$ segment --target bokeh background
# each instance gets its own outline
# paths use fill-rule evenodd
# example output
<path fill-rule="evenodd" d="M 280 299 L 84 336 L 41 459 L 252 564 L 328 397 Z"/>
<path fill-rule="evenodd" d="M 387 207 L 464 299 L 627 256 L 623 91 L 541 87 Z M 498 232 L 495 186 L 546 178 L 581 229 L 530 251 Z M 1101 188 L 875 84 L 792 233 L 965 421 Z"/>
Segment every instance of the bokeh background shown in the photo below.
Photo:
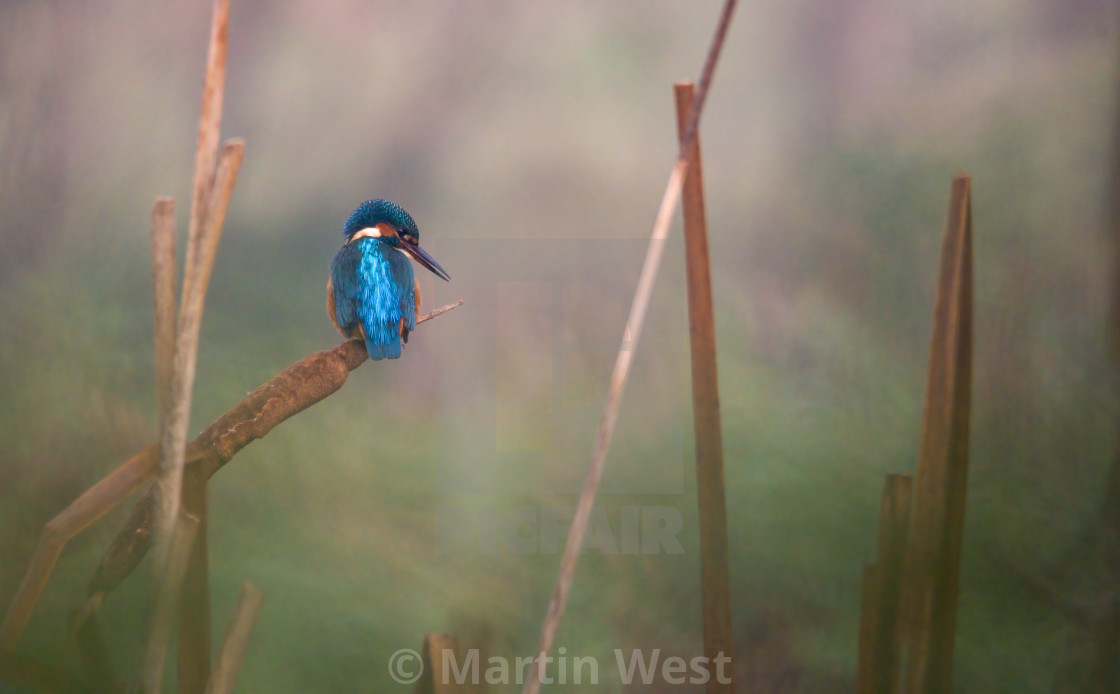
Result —
<path fill-rule="evenodd" d="M 443 630 L 507 659 L 532 653 L 560 559 L 548 541 L 518 552 L 494 533 L 517 509 L 570 509 L 576 500 L 644 246 L 676 147 L 671 83 L 697 78 L 720 2 L 540 3 L 233 0 L 224 132 L 248 142 L 204 316 L 191 432 L 195 432 L 287 364 L 339 341 L 323 311 L 326 270 L 348 211 L 370 196 L 395 199 L 418 219 L 424 245 L 454 277 L 450 285 L 421 273 L 427 308 L 464 298 L 465 306 L 420 328 L 400 361 L 365 364 L 341 391 L 246 449 L 211 482 L 213 618 L 219 635 L 242 580 L 254 582 L 267 598 L 241 679 L 244 692 L 405 691 L 388 677 L 388 655 Z M 1120 403 L 1106 345 L 1111 247 L 1105 233 L 1117 49 L 1117 10 L 1105 0 L 929 3 L 838 0 L 758 0 L 739 7 L 711 95 L 702 131 L 716 303 L 741 692 L 852 692 L 861 565 L 872 559 L 882 474 L 914 469 L 938 254 L 950 179 L 960 169 L 973 175 L 977 306 L 973 443 L 957 665 L 959 692 L 1047 692 L 1083 678 L 1095 655 L 1085 634 L 1023 580 L 1068 565 L 1095 522 L 1114 460 Z M 130 454 L 156 438 L 147 214 L 155 196 L 174 195 L 184 235 L 210 3 L 14 1 L 0 5 L 0 605 L 12 597 L 46 521 Z M 610 456 L 600 506 L 616 534 L 629 507 L 677 509 L 683 553 L 586 553 L 557 644 L 601 662 L 601 690 L 620 691 L 612 649 L 648 648 L 689 656 L 701 653 L 698 558 L 682 243 L 671 241 Z M 120 509 L 70 543 L 20 645 L 21 653 L 76 670 L 64 620 L 128 509 Z M 101 609 L 119 670 L 135 671 L 151 586 L 146 563 Z M 541 540 L 530 523 L 513 531 Z"/>

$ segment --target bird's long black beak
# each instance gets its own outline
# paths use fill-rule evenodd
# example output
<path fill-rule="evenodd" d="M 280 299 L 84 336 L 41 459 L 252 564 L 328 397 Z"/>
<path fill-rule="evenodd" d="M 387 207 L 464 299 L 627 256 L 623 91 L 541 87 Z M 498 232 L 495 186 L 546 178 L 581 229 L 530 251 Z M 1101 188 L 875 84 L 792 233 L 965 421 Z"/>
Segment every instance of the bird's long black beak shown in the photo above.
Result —
<path fill-rule="evenodd" d="M 446 281 L 450 281 L 450 276 L 419 244 L 401 237 L 401 242 L 404 250 L 407 253 L 420 264 L 438 276 Z"/>

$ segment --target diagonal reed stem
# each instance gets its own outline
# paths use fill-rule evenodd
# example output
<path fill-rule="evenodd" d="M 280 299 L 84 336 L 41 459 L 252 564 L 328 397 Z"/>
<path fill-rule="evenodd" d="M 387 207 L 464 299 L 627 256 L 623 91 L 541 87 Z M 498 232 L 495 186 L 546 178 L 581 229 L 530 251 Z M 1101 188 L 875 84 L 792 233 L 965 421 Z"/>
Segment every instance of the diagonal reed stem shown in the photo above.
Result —
<path fill-rule="evenodd" d="M 537 694 L 541 683 L 541 662 L 550 653 L 557 629 L 565 607 L 598 490 L 634 353 L 639 340 L 658 271 L 663 256 L 670 223 L 680 197 L 682 185 L 696 140 L 696 133 L 703 107 L 737 0 L 725 0 L 715 34 L 710 45 L 699 86 L 677 160 L 669 178 L 656 219 L 614 367 L 603 413 L 590 464 L 570 529 L 554 590 L 542 628 L 540 640 L 523 690 L 524 694 Z"/>

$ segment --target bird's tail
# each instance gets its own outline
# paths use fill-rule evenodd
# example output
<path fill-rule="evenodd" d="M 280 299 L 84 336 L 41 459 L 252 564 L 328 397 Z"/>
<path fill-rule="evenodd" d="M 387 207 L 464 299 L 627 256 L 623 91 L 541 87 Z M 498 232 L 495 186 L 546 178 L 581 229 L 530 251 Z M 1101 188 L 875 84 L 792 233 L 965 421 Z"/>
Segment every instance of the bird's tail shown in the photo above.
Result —
<path fill-rule="evenodd" d="M 392 359 L 396 359 L 400 357 L 402 353 L 401 343 L 399 337 L 394 337 L 387 342 L 382 344 L 377 344 L 367 335 L 365 341 L 368 354 L 371 360 Z"/>

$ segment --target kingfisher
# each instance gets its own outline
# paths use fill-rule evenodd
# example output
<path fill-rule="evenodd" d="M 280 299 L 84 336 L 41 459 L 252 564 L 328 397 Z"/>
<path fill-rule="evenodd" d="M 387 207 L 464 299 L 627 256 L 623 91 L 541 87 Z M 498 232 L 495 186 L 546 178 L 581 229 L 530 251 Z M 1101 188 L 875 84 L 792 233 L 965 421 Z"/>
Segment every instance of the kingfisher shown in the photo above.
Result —
<path fill-rule="evenodd" d="M 371 360 L 399 358 L 419 315 L 421 300 L 419 285 L 415 278 L 410 258 L 446 281 L 451 277 L 419 244 L 419 230 L 413 218 L 401 207 L 383 198 L 364 202 L 350 215 L 343 226 L 344 244 L 331 261 L 327 289 L 327 310 L 332 323 L 346 339 L 362 339 Z"/>

